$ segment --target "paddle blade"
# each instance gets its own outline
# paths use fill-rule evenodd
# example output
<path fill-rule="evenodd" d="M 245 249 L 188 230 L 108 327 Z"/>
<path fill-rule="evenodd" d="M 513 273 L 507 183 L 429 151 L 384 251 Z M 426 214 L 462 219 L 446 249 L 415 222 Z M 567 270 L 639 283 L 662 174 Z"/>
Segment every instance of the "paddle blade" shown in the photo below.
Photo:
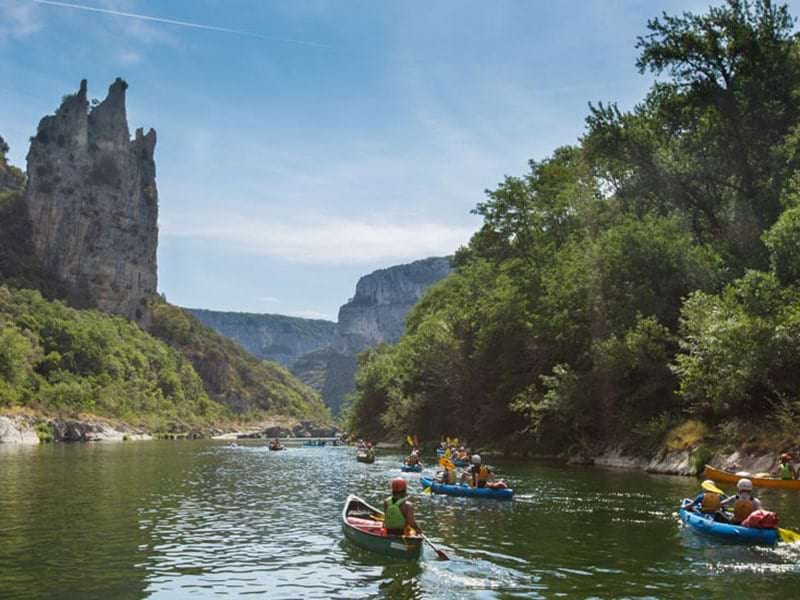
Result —
<path fill-rule="evenodd" d="M 725 492 L 716 486 L 713 481 L 709 480 L 704 480 L 701 485 L 702 489 L 714 493 L 719 494 L 724 496 Z"/>
<path fill-rule="evenodd" d="M 423 489 L 423 494 L 428 495 L 429 495 L 433 492 L 432 491 L 430 486 Z"/>
<path fill-rule="evenodd" d="M 438 558 L 441 560 L 445 561 L 449 560 L 449 558 L 442 550 L 438 549 L 436 549 L 436 553 Z"/>
<path fill-rule="evenodd" d="M 407 435 L 406 440 L 409 446 L 413 448 L 414 447 L 414 443 L 411 436 L 409 435 Z"/>
<path fill-rule="evenodd" d="M 800 542 L 800 534 L 794 531 L 786 529 L 778 528 L 778 532 L 781 540 L 786 543 L 796 543 Z"/>

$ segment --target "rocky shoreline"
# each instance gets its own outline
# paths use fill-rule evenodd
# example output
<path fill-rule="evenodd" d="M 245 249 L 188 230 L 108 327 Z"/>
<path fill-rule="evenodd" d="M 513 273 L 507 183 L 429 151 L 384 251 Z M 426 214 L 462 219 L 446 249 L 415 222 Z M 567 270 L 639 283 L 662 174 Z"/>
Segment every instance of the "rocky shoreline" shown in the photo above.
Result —
<path fill-rule="evenodd" d="M 590 459 L 583 457 L 573 457 L 567 460 L 567 464 L 580 464 L 613 469 L 632 469 L 657 474 L 688 476 L 699 476 L 695 464 L 694 456 L 697 448 L 669 451 L 665 450 L 650 458 L 627 455 L 617 449 L 608 450 Z M 772 472 L 777 468 L 777 459 L 779 452 L 774 451 L 754 453 L 739 451 L 730 452 L 718 451 L 710 454 L 706 462 L 719 468 L 731 471 Z"/>
<path fill-rule="evenodd" d="M 52 442 L 113 442 L 160 439 L 264 439 L 293 437 L 302 438 L 325 437 L 334 437 L 340 432 L 333 426 L 321 425 L 308 421 L 283 422 L 267 421 L 249 426 L 245 430 L 216 427 L 186 427 L 174 425 L 165 431 L 153 432 L 124 423 L 97 418 L 53 418 L 44 416 L 22 415 L 0 415 L 0 444 L 33 445 Z"/>

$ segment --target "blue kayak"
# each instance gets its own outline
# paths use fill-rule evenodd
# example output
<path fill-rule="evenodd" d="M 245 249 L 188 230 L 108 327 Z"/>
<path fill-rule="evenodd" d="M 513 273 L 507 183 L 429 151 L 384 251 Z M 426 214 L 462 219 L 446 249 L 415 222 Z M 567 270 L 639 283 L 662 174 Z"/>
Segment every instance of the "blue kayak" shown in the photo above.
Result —
<path fill-rule="evenodd" d="M 439 456 L 444 456 L 445 452 L 446 452 L 445 449 L 441 448 L 437 448 L 436 451 L 436 455 Z"/>
<path fill-rule="evenodd" d="M 416 464 L 418 465 L 411 466 L 404 464 L 402 464 L 400 468 L 402 472 L 422 472 L 423 469 L 421 464 Z"/>
<path fill-rule="evenodd" d="M 430 478 L 422 477 L 420 481 L 423 488 L 430 488 L 433 493 L 455 496 L 501 499 L 508 500 L 512 499 L 513 495 L 513 489 L 507 488 L 502 489 L 482 488 L 474 488 L 464 484 L 452 485 L 439 483 Z"/>
<path fill-rule="evenodd" d="M 692 500 L 685 498 L 679 511 L 681 520 L 693 531 L 697 533 L 714 537 L 736 543 L 772 545 L 776 544 L 778 540 L 778 533 L 776 529 L 765 529 L 751 528 L 715 521 L 713 515 L 707 515 L 687 510 L 686 506 L 691 505 Z"/>

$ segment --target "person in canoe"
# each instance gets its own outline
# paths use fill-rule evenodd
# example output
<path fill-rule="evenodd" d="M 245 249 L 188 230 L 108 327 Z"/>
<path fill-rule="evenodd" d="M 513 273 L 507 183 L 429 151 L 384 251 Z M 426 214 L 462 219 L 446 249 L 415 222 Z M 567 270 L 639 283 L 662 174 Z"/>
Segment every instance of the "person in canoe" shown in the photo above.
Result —
<path fill-rule="evenodd" d="M 419 450 L 415 447 L 411 452 L 409 456 L 404 461 L 406 465 L 412 467 L 420 464 L 419 454 Z"/>
<path fill-rule="evenodd" d="M 797 472 L 792 463 L 793 458 L 791 454 L 787 453 L 783 453 L 779 458 L 778 476 L 783 480 L 797 479 Z"/>
<path fill-rule="evenodd" d="M 752 480 L 745 478 L 741 478 L 737 483 L 737 495 L 728 498 L 722 501 L 722 506 L 727 507 L 732 505 L 733 512 L 732 523 L 739 525 L 753 512 L 762 508 L 761 504 L 758 498 L 752 495 L 753 487 Z"/>
<path fill-rule="evenodd" d="M 482 488 L 487 487 L 487 484 L 494 481 L 495 475 L 493 471 L 487 466 L 483 465 L 480 455 L 476 454 L 470 458 L 471 466 L 468 472 L 463 473 L 461 481 L 463 483 L 469 481 L 469 485 L 472 487 Z"/>
<path fill-rule="evenodd" d="M 408 534 L 409 529 L 413 529 L 417 534 L 421 535 L 421 529 L 415 519 L 413 505 L 407 495 L 407 487 L 405 479 L 400 478 L 392 479 L 391 486 L 392 495 L 384 500 L 384 525 L 388 535 L 404 536 Z"/>
<path fill-rule="evenodd" d="M 724 492 L 716 486 L 714 482 L 710 479 L 702 482 L 701 486 L 702 490 L 695 498 L 689 508 L 693 511 L 705 514 L 713 514 L 715 521 L 724 522 L 728 522 L 728 518 L 725 516 L 722 503 L 723 501 Z"/>

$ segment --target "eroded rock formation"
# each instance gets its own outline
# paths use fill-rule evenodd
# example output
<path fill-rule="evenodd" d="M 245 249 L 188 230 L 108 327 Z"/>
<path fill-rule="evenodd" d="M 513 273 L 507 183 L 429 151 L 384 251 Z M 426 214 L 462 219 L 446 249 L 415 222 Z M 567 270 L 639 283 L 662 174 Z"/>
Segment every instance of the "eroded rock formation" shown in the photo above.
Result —
<path fill-rule="evenodd" d="M 125 99 L 127 83 L 118 78 L 110 87 L 106 98 L 90 110 L 85 79 L 77 93 L 66 97 L 54 115 L 44 117 L 40 122 L 27 157 L 28 184 L 26 197 L 36 253 L 49 271 L 65 283 L 75 303 L 91 306 L 147 324 L 147 300 L 157 291 L 157 267 L 156 262 L 158 201 L 155 180 L 154 150 L 157 136 L 152 128 L 146 135 L 139 128 L 131 141 L 127 121 Z"/>

